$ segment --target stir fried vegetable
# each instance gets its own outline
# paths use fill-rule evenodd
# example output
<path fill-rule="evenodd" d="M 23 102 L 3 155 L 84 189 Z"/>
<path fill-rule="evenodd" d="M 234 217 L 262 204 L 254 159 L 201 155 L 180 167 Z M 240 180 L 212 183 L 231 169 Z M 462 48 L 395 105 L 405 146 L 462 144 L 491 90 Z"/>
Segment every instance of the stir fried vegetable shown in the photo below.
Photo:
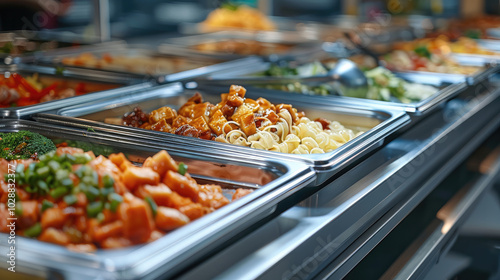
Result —
<path fill-rule="evenodd" d="M 37 159 L 37 157 L 56 149 L 56 147 L 51 140 L 39 134 L 27 131 L 21 131 L 13 133 L 0 133 L 0 157 L 8 160 L 19 159 L 26 159 L 30 158 Z"/>

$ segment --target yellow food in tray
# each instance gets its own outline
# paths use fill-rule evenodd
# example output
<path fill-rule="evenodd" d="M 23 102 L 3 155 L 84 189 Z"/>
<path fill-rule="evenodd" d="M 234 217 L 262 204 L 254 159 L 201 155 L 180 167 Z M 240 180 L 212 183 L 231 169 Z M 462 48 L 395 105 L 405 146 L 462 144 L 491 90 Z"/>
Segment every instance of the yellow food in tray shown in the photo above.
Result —
<path fill-rule="evenodd" d="M 321 118 L 313 120 L 307 118 L 304 112 L 299 112 L 289 104 L 274 104 L 263 98 L 253 99 L 245 98 L 246 89 L 240 86 L 232 85 L 227 93 L 221 93 L 221 100 L 218 104 L 204 103 L 202 97 L 198 92 L 176 111 L 170 107 L 162 107 L 149 113 L 145 113 L 139 108 L 125 115 L 122 120 L 114 121 L 109 119 L 105 120 L 109 122 L 180 135 L 193 137 L 260 149 L 295 154 L 303 154 L 324 153 L 332 151 L 358 136 L 361 132 L 348 129 L 338 122 Z"/>
<path fill-rule="evenodd" d="M 261 30 L 266 31 L 275 30 L 276 28 L 273 22 L 268 17 L 258 10 L 245 5 L 238 6 L 232 5 L 225 5 L 213 11 L 209 14 L 207 18 L 202 24 L 203 28 L 208 30 L 213 29 L 220 29 L 231 28 L 251 30 Z"/>
<path fill-rule="evenodd" d="M 478 44 L 475 40 L 465 37 L 459 37 L 456 41 L 452 41 L 446 36 L 442 35 L 435 38 L 426 38 L 412 41 L 408 42 L 400 42 L 395 44 L 393 48 L 407 51 L 411 51 L 420 48 L 425 47 L 432 53 L 440 54 L 444 55 L 448 55 L 452 53 L 474 54 L 481 55 L 500 55 L 500 53 L 491 51 L 481 47 Z"/>

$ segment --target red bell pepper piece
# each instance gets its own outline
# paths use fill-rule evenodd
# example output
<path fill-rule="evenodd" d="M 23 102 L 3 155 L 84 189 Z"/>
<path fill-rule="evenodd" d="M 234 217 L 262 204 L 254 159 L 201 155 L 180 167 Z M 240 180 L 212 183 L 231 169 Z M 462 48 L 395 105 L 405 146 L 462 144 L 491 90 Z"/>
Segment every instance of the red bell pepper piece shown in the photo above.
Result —
<path fill-rule="evenodd" d="M 30 99 L 34 100 L 38 100 L 42 98 L 40 97 L 43 97 L 40 92 L 31 86 L 23 77 L 16 73 L 13 73 L 12 75 L 18 84 L 22 85 L 30 94 Z"/>

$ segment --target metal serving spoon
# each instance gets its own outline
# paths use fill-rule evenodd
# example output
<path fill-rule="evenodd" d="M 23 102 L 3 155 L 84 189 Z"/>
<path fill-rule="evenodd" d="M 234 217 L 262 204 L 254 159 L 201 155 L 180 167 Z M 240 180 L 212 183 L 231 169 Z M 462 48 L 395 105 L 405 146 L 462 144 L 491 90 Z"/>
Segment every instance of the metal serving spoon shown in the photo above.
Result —
<path fill-rule="evenodd" d="M 295 83 L 308 84 L 318 84 L 333 83 L 336 89 L 338 89 L 342 95 L 358 97 L 365 95 L 368 89 L 368 82 L 363 72 L 359 69 L 355 63 L 347 59 L 341 59 L 336 63 L 335 67 L 329 70 L 327 74 L 305 77 L 301 76 L 285 77 L 247 77 L 230 79 L 224 78 L 211 78 L 208 82 L 212 81 L 220 84 L 222 81 L 227 84 L 239 84 L 243 85 L 247 84 L 252 85 L 279 85 Z"/>

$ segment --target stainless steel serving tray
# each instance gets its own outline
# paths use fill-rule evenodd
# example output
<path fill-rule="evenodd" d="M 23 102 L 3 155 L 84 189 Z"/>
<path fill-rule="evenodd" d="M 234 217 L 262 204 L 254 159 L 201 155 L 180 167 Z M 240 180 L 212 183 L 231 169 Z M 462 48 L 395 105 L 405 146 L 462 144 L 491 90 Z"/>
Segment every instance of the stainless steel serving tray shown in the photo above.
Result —
<path fill-rule="evenodd" d="M 161 82 L 165 82 L 174 81 L 201 76 L 222 71 L 230 71 L 233 69 L 259 62 L 261 59 L 254 57 L 249 57 L 236 60 L 224 59 L 216 58 L 205 55 L 183 54 L 174 52 L 165 52 L 161 53 L 153 49 L 150 46 L 138 45 L 114 44 L 112 45 L 102 45 L 74 50 L 68 50 L 57 52 L 46 53 L 42 56 L 36 57 L 33 63 L 44 65 L 69 67 L 87 69 L 94 69 L 111 73 L 124 73 L 141 77 L 148 76 L 152 76 L 156 78 Z M 66 65 L 61 62 L 66 58 L 76 57 L 84 53 L 88 53 L 100 57 L 105 54 L 112 54 L 112 56 L 123 56 L 129 58 L 140 58 L 133 64 L 139 68 L 138 70 L 126 69 L 122 67 L 106 67 L 96 68 L 93 66 L 82 66 Z M 140 57 L 146 57 L 152 59 L 148 64 L 141 64 Z"/>
<path fill-rule="evenodd" d="M 243 31 L 236 32 L 234 31 L 220 31 L 215 33 L 196 35 L 169 39 L 159 46 L 160 53 L 175 53 L 187 55 L 203 55 L 227 60 L 245 57 L 251 55 L 258 55 L 260 54 L 239 54 L 235 52 L 209 51 L 197 50 L 196 46 L 207 43 L 213 43 L 229 41 L 254 41 L 259 44 L 268 44 L 285 46 L 290 49 L 279 52 L 275 52 L 260 55 L 270 60 L 275 60 L 286 57 L 293 57 L 313 54 L 321 50 L 321 44 L 312 36 L 307 36 L 307 33 L 301 33 L 289 31 L 277 32 L 279 31 L 261 31 L 257 32 Z"/>
<path fill-rule="evenodd" d="M 197 91 L 201 93 L 205 100 L 214 103 L 220 102 L 220 94 L 228 91 L 229 86 L 225 87 L 201 87 L 194 89 L 179 89 L 177 85 L 173 84 L 152 88 L 147 95 L 131 95 L 100 102 L 88 103 L 60 110 L 55 114 L 39 114 L 34 117 L 37 121 L 84 128 L 91 127 L 96 130 L 116 135 L 125 135 L 141 139 L 153 140 L 161 143 L 165 142 L 182 144 L 193 148 L 198 147 L 206 147 L 222 153 L 228 153 L 245 154 L 250 158 L 301 162 L 313 167 L 318 174 L 317 185 L 327 180 L 342 169 L 356 162 L 373 150 L 382 145 L 385 139 L 409 122 L 409 117 L 404 111 L 370 106 L 361 107 L 344 104 L 340 105 L 333 102 L 318 104 L 308 102 L 308 97 L 297 95 L 290 95 L 285 98 L 274 96 L 268 91 L 255 89 L 248 91 L 246 97 L 253 98 L 263 97 L 275 104 L 284 103 L 291 104 L 300 111 L 304 111 L 311 120 L 320 117 L 332 120 L 336 120 L 349 127 L 361 127 L 369 130 L 341 147 L 331 152 L 323 154 L 301 155 L 288 154 L 261 150 L 213 141 L 192 138 L 161 132 L 102 123 L 107 118 L 121 118 L 123 114 L 132 111 L 134 107 L 140 106 L 144 111 L 148 112 L 164 106 L 170 106 L 177 109 L 182 105 Z"/>
<path fill-rule="evenodd" d="M 70 49 L 80 48 L 92 44 L 101 43 L 97 37 L 79 35 L 69 32 L 40 31 L 26 30 L 16 30 L 18 31 L 0 32 L 0 45 L 11 42 L 14 45 L 26 47 L 30 50 L 19 54 L 0 53 L 1 63 L 10 64 L 28 60 L 37 54 L 43 53 L 48 51 Z M 106 44 L 117 43 L 121 41 L 113 41 Z"/>
<path fill-rule="evenodd" d="M 487 80 L 488 77 L 500 70 L 499 66 L 493 66 L 471 77 L 460 75 L 420 72 L 395 72 L 396 75 L 410 82 L 432 85 L 440 90 L 426 99 L 419 102 L 405 104 L 405 103 L 381 101 L 360 98 L 331 95 L 326 96 L 316 95 L 306 95 L 309 102 L 318 103 L 331 102 L 335 102 L 339 104 L 357 104 L 360 106 L 369 106 L 384 107 L 403 110 L 414 116 L 422 116 L 431 112 L 446 101 L 456 96 L 470 85 L 476 85 Z M 260 80 L 256 75 L 270 68 L 271 63 L 262 62 L 248 67 L 227 73 L 222 73 L 210 75 L 207 80 L 198 79 L 200 83 L 206 83 L 218 85 L 222 84 L 235 83 L 255 89 L 253 82 Z M 301 95 L 300 93 L 272 90 L 273 94 L 281 97 L 285 97 L 289 95 Z M 306 63 L 303 59 L 299 64 Z M 300 77 L 296 78 L 300 83 Z"/>
<path fill-rule="evenodd" d="M 281 162 L 264 159 L 249 159 L 237 154 L 214 153 L 211 149 L 199 147 L 195 150 L 170 143 L 152 143 L 147 141 L 122 137 L 120 140 L 101 134 L 79 129 L 65 128 L 22 120 L 1 120 L 0 125 L 0 132 L 12 132 L 20 130 L 27 130 L 39 133 L 57 141 L 66 141 L 69 145 L 82 144 L 101 154 L 124 152 L 131 160 L 140 163 L 161 149 L 167 150 L 175 160 L 182 161 L 188 164 L 190 173 L 197 177 L 209 182 L 221 183 L 223 187 L 251 187 L 257 189 L 250 194 L 220 209 L 168 234 L 153 243 L 114 250 L 99 250 L 94 253 L 77 253 L 60 246 L 21 237 L 16 237 L 16 271 L 47 277 L 61 277 L 65 279 L 144 279 L 169 278 L 190 266 L 200 262 L 214 251 L 230 244 L 246 231 L 251 231 L 259 221 L 284 210 L 275 211 L 301 189 L 313 183 L 314 172 L 305 165 L 295 162 Z M 6 268 L 7 264 L 5 260 L 8 248 L 7 234 L 0 234 L 1 267 Z"/>
<path fill-rule="evenodd" d="M 8 72 L 15 72 L 24 76 L 38 73 L 40 77 L 49 77 L 56 80 L 66 80 L 86 82 L 119 85 L 118 88 L 85 94 L 64 99 L 50 101 L 28 106 L 16 107 L 0 108 L 0 118 L 28 118 L 33 114 L 41 112 L 54 112 L 58 109 L 110 97 L 117 96 L 130 91 L 134 91 L 151 87 L 155 82 L 150 80 L 131 77 L 128 75 L 123 75 L 107 73 L 85 69 L 66 68 L 62 72 L 55 68 L 21 64 L 15 65 L 0 67 L 0 73 L 3 75 Z"/>

